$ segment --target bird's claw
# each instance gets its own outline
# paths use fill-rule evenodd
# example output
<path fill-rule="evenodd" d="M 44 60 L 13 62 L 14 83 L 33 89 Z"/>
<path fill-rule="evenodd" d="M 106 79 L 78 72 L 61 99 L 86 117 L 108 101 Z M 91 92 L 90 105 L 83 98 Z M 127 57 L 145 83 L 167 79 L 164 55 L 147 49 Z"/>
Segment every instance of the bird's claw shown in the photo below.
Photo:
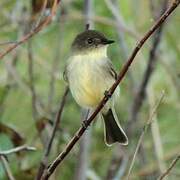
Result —
<path fill-rule="evenodd" d="M 104 93 L 104 94 L 107 99 L 111 98 L 111 93 L 110 95 L 109 91 L 106 90 Z"/>
<path fill-rule="evenodd" d="M 88 127 L 87 120 L 83 120 L 82 125 L 86 130 Z"/>

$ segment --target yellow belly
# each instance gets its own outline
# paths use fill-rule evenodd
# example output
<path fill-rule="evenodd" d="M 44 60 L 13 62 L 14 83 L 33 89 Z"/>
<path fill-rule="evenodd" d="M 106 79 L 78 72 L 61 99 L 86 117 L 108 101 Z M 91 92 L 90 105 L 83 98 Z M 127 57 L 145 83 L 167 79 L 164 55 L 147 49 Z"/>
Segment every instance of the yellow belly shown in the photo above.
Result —
<path fill-rule="evenodd" d="M 105 91 L 109 89 L 111 87 L 115 80 L 112 76 L 107 69 L 103 68 L 106 64 L 106 60 L 104 59 L 92 59 L 89 57 L 85 57 L 88 59 L 83 58 L 79 58 L 73 59 L 68 67 L 68 79 L 71 92 L 74 98 L 79 105 L 86 108 L 92 108 L 96 107 L 104 96 Z M 111 99 L 109 103 L 110 103 L 116 98 L 119 93 L 118 88 L 115 93 Z"/>
<path fill-rule="evenodd" d="M 81 75 L 75 74 L 77 75 L 73 77 L 70 82 L 70 87 L 72 94 L 76 101 L 80 106 L 89 108 L 90 107 L 92 108 L 97 106 L 101 100 L 104 96 L 105 91 L 109 89 L 115 81 L 113 77 L 109 75 L 109 73 L 99 70 L 95 69 L 93 70 L 87 69 L 89 70 L 81 70 Z"/>

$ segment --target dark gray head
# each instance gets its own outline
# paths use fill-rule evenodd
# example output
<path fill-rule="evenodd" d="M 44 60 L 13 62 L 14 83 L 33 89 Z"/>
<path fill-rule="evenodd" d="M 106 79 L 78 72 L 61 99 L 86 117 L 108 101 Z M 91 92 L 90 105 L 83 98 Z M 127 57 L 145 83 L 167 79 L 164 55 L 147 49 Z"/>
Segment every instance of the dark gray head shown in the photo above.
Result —
<path fill-rule="evenodd" d="M 108 40 L 105 36 L 105 35 L 100 32 L 93 30 L 87 30 L 77 35 L 75 39 L 72 44 L 72 49 L 75 51 L 83 51 L 96 49 L 96 48 L 105 46 L 106 45 L 111 44 L 115 41 L 111 40 Z"/>

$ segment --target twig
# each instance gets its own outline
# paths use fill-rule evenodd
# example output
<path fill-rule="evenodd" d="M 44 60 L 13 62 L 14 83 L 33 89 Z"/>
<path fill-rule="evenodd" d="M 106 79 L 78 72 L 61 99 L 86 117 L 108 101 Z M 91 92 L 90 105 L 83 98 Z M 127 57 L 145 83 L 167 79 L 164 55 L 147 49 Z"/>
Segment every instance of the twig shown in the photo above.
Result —
<path fill-rule="evenodd" d="M 164 92 L 163 92 L 158 102 L 155 106 L 146 123 L 139 138 L 134 154 L 132 159 L 130 165 L 127 176 L 127 180 L 129 179 L 131 171 L 133 167 L 135 160 L 137 154 L 140 146 L 143 140 L 144 135 L 146 132 L 149 126 L 152 122 L 154 116 L 157 111 L 158 108 L 164 97 Z"/>
<path fill-rule="evenodd" d="M 115 21 L 110 18 L 105 17 L 96 15 L 92 17 L 91 16 L 90 20 L 94 21 L 94 22 L 103 24 L 115 27 L 115 28 L 119 28 L 121 31 L 126 33 L 132 37 L 136 39 L 139 39 L 140 35 L 136 32 L 133 31 L 129 28 L 125 26 L 120 27 L 118 26 L 116 21 Z M 70 15 L 69 13 L 66 17 L 67 20 L 83 20 L 85 19 L 84 15 L 76 11 L 72 11 Z"/>
<path fill-rule="evenodd" d="M 81 138 L 80 142 L 80 146 L 77 159 L 77 163 L 76 168 L 75 175 L 73 179 L 76 180 L 86 180 L 87 178 L 88 165 L 89 155 L 89 149 L 91 134 L 91 129 L 89 129 L 89 130 L 85 132 L 84 136 Z M 90 115 L 90 110 L 86 110 L 82 109 L 82 114 L 81 112 L 82 121 L 86 121 Z"/>
<path fill-rule="evenodd" d="M 56 77 L 53 75 L 59 70 L 59 66 L 60 60 L 62 56 L 62 52 L 64 39 L 64 22 L 65 24 L 64 15 L 65 17 L 64 12 L 62 8 L 59 15 L 61 16 L 57 19 L 59 19 L 58 26 L 58 30 L 57 34 L 58 34 L 57 42 L 57 46 L 55 52 L 55 54 L 52 64 L 50 75 L 49 89 L 48 96 L 48 111 L 51 112 L 52 110 L 52 104 L 53 98 L 55 94 L 55 83 Z"/>
<path fill-rule="evenodd" d="M 157 114 L 156 114 L 153 119 L 154 119 L 152 124 L 151 122 L 151 130 L 153 143 L 155 151 L 156 152 L 154 152 L 156 156 L 157 162 L 159 168 L 160 174 L 164 172 L 166 168 L 165 163 L 163 159 L 164 159 L 164 155 L 163 150 L 162 142 L 159 129 Z M 150 109 L 153 109 L 153 105 L 155 101 L 154 95 L 154 91 L 151 85 L 148 90 L 148 98 Z"/>
<path fill-rule="evenodd" d="M 44 174 L 42 178 L 43 180 L 47 180 L 52 174 L 57 167 L 63 160 L 68 154 L 80 138 L 83 134 L 87 128 L 91 123 L 104 106 L 108 100 L 112 95 L 116 88 L 125 76 L 131 64 L 139 51 L 142 47 L 146 41 L 160 26 L 167 18 L 176 8 L 180 3 L 180 0 L 177 0 L 172 3 L 172 4 L 168 9 L 156 22 L 144 36 L 139 42 L 136 46 L 128 60 L 123 67 L 118 76 L 117 79 L 108 92 L 108 96 L 109 97 L 105 96 L 104 97 L 99 104 L 96 109 L 88 119 L 86 122 L 86 126 L 87 127 L 83 126 L 80 128 L 79 129 L 74 136 L 70 141 L 65 148 L 56 158 L 50 165 L 47 170 Z"/>
<path fill-rule="evenodd" d="M 158 170 L 158 165 L 156 161 L 154 161 L 150 163 L 142 168 L 137 172 L 134 172 L 134 173 L 130 175 L 130 179 L 134 178 L 132 177 L 137 177 L 141 178 L 146 177 L 149 175 L 156 174 Z M 164 155 L 164 161 L 168 161 L 179 154 L 180 150 L 180 146 L 177 146 L 177 147 L 168 152 Z"/>
<path fill-rule="evenodd" d="M 1 59 L 6 55 L 16 48 L 20 45 L 25 42 L 29 39 L 35 35 L 39 32 L 51 22 L 51 20 L 55 14 L 57 9 L 57 0 L 54 0 L 54 3 L 52 8 L 51 13 L 44 21 L 43 19 L 41 23 L 40 21 L 40 24 L 34 29 L 19 40 L 18 43 L 12 45 L 8 47 L 5 51 L 6 52 L 0 53 L 0 59 Z"/>
<path fill-rule="evenodd" d="M 149 82 L 155 66 L 155 64 L 158 59 L 156 58 L 156 54 L 160 43 L 162 34 L 163 26 L 164 25 L 160 26 L 156 33 L 154 34 L 154 38 L 153 42 L 152 47 L 149 53 L 149 57 L 147 66 L 143 76 L 143 78 L 139 86 L 131 108 L 130 116 L 128 122 L 128 128 L 129 134 L 130 134 L 132 127 L 133 123 L 137 121 L 138 114 L 145 98 L 146 96 L 146 89 Z M 163 4 L 163 6 L 160 14 L 159 17 L 164 13 L 167 6 L 167 0 L 165 0 Z"/>
<path fill-rule="evenodd" d="M 128 153 L 125 153 L 121 145 L 117 145 L 114 154 L 113 152 L 113 156 L 109 167 L 108 166 L 108 171 L 105 179 L 108 180 L 117 180 L 122 179 L 122 177 L 124 174 L 126 170 L 128 163 L 129 158 L 127 154 Z"/>
<path fill-rule="evenodd" d="M 37 100 L 36 89 L 35 89 L 34 72 L 34 60 L 32 48 L 32 40 L 31 38 L 28 42 L 28 67 L 29 83 L 29 87 L 31 98 L 32 115 L 32 116 L 34 120 L 35 124 L 37 124 L 39 119 L 38 118 L 39 112 L 38 114 L 38 110 L 37 108 L 39 104 L 40 106 L 40 104 Z M 38 134 L 43 145 L 44 148 L 45 146 L 47 141 L 46 141 L 48 134 L 44 134 L 41 132 L 39 130 L 36 125 L 36 129 L 38 133 Z"/>
<path fill-rule="evenodd" d="M 1 161 L 5 172 L 7 176 L 8 180 L 15 180 L 14 176 L 13 175 L 9 166 L 8 162 L 4 156 L 0 156 Z"/>
<path fill-rule="evenodd" d="M 86 180 L 87 178 L 88 167 L 89 161 L 89 151 L 91 140 L 92 132 L 90 128 L 88 131 L 86 131 L 84 135 L 80 141 L 80 145 L 78 154 L 76 168 L 74 178 L 74 180 Z M 84 0 L 84 10 L 85 22 L 84 22 L 86 31 L 87 30 L 90 29 L 94 29 L 94 23 L 91 19 L 94 15 L 94 0 Z M 87 120 L 91 113 L 92 112 L 88 109 L 83 109 L 82 107 L 81 113 L 82 111 L 81 119 L 82 123 Z"/>
<path fill-rule="evenodd" d="M 37 149 L 34 147 L 29 146 L 25 145 L 21 145 L 23 146 L 19 146 L 8 150 L 0 151 L 0 156 L 5 156 L 10 154 L 15 153 L 22 151 L 34 151 Z"/>
<path fill-rule="evenodd" d="M 53 127 L 52 133 L 49 140 L 48 139 L 47 148 L 46 146 L 45 151 L 39 166 L 38 172 L 36 178 L 36 180 L 37 180 L 41 179 L 41 175 L 42 176 L 44 171 L 47 166 L 49 153 L 50 153 L 52 145 L 55 135 L 56 132 L 60 123 L 63 110 L 63 109 L 65 105 L 67 95 L 69 91 L 69 88 L 67 87 L 66 86 L 64 94 L 61 101 L 60 106 L 55 119 Z"/>
<path fill-rule="evenodd" d="M 15 44 L 19 42 L 16 41 L 9 41 L 5 42 L 0 42 L 0 46 L 2 46 L 10 44 Z"/>
<path fill-rule="evenodd" d="M 120 10 L 119 10 L 117 5 L 117 1 L 107 0 L 105 0 L 105 2 L 107 6 L 113 15 L 115 20 L 116 20 L 117 24 L 116 28 L 117 30 L 118 38 L 119 40 L 120 52 L 124 61 L 128 58 L 128 47 L 126 42 L 125 41 L 124 32 L 120 29 L 124 26 L 126 26 L 124 22 L 123 17 L 121 15 Z M 134 89 L 134 79 L 130 70 L 127 74 L 128 77 L 130 81 L 130 85 L 129 89 L 133 92 L 130 94 L 135 94 L 133 93 Z"/>
<path fill-rule="evenodd" d="M 29 87 L 31 92 L 32 110 L 33 117 L 36 121 L 37 117 L 38 112 L 37 114 L 36 103 L 36 95 L 34 83 L 34 61 L 32 49 L 32 41 L 29 41 L 28 44 L 28 66 L 29 82 Z"/>
<path fill-rule="evenodd" d="M 178 155 L 172 162 L 168 169 L 157 179 L 159 180 L 163 180 L 167 175 L 168 177 L 168 175 L 173 168 L 176 164 L 180 158 L 180 155 Z"/>

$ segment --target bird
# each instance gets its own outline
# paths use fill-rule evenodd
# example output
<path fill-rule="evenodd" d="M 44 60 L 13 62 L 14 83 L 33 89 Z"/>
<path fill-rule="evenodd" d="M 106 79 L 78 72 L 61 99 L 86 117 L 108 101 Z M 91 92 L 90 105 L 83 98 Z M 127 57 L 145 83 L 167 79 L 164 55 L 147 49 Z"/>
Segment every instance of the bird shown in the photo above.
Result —
<path fill-rule="evenodd" d="M 100 102 L 109 89 L 117 79 L 117 75 L 114 69 L 111 61 L 107 55 L 107 49 L 110 44 L 114 43 L 114 41 L 109 39 L 102 33 L 96 30 L 91 30 L 87 29 L 77 35 L 72 43 L 69 57 L 66 62 L 64 73 L 64 78 L 67 82 L 69 86 L 71 93 L 77 104 L 83 108 L 94 110 Z M 119 96 L 119 88 L 118 86 L 112 96 L 100 112 L 100 115 L 104 121 L 104 138 L 106 146 L 110 146 L 113 144 L 118 142 L 122 145 L 128 145 L 128 139 L 118 120 L 115 110 L 115 102 Z"/>

